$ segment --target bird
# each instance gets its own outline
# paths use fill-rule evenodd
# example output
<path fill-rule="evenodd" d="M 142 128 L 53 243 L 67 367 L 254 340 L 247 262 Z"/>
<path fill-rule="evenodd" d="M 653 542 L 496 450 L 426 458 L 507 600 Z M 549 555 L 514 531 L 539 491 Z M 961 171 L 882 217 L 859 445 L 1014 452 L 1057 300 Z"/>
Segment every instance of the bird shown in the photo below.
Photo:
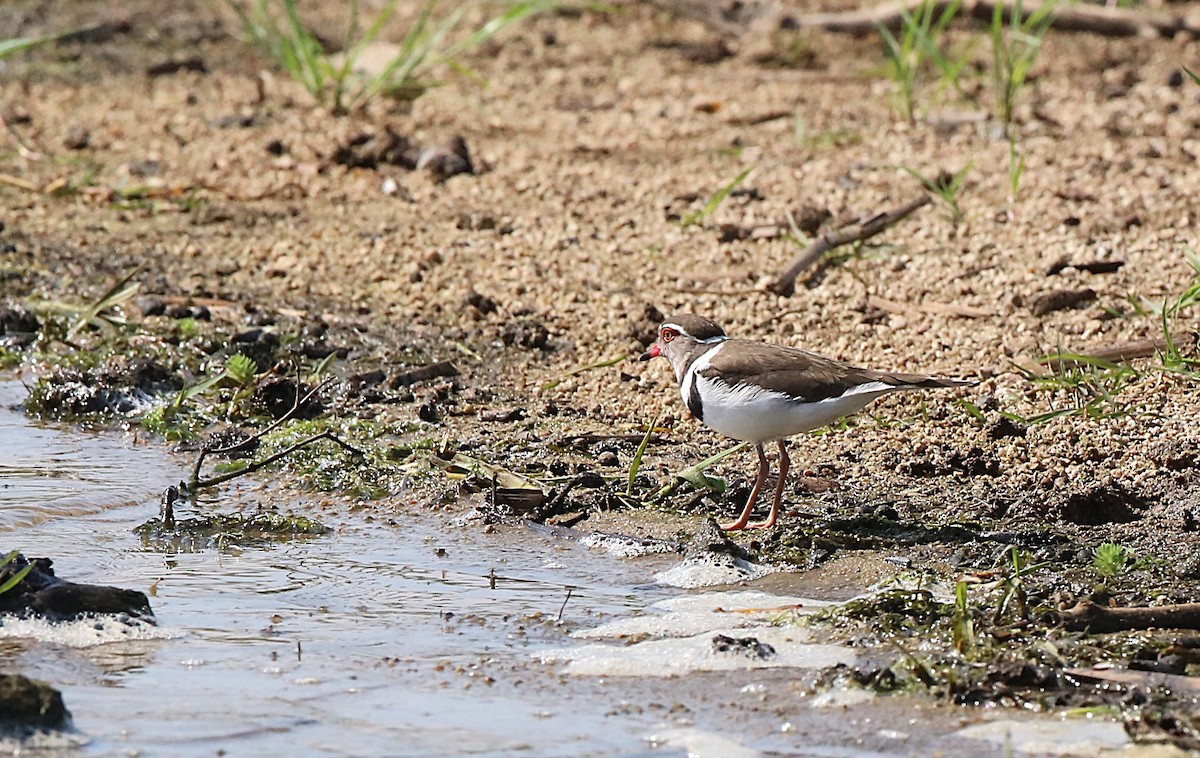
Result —
<path fill-rule="evenodd" d="M 777 522 L 790 463 L 786 445 L 787 438 L 822 427 L 859 411 L 878 397 L 900 391 L 975 385 L 975 381 L 919 374 L 884 372 L 852 366 L 814 352 L 781 345 L 728 337 L 721 327 L 706 317 L 685 313 L 659 325 L 656 340 L 638 360 L 645 361 L 661 356 L 671 363 L 682 399 L 692 416 L 722 435 L 754 444 L 759 463 L 757 476 L 742 512 L 734 521 L 718 525 L 724 531 L 773 528 Z M 775 441 L 779 455 L 778 481 L 769 515 L 762 522 L 750 523 L 750 514 L 770 473 L 764 445 Z"/>

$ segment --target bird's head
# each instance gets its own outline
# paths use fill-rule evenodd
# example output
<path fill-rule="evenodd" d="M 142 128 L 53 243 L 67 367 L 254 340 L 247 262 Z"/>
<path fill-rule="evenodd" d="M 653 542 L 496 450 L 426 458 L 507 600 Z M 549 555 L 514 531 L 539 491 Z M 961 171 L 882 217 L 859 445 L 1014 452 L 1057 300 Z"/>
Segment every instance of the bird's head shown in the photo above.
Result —
<path fill-rule="evenodd" d="M 698 354 L 712 345 L 728 339 L 722 328 L 709 319 L 699 316 L 683 314 L 661 324 L 658 330 L 656 342 L 638 360 L 646 361 L 652 358 L 662 356 L 667 358 L 674 369 L 677 379 L 681 378 L 686 367 Z"/>

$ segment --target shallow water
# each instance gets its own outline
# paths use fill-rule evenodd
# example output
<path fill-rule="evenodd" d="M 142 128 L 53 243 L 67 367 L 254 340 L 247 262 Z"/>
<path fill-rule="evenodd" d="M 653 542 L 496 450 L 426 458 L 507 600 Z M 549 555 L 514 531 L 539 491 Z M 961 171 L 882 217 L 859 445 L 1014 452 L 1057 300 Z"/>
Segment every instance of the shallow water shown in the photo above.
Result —
<path fill-rule="evenodd" d="M 796 604 L 803 599 L 768 595 L 698 593 L 654 583 L 653 577 L 679 561 L 674 555 L 619 557 L 545 530 L 515 527 L 489 534 L 477 526 L 452 526 L 439 514 L 406 510 L 368 519 L 345 508 L 329 512 L 258 484 L 223 490 L 218 506 L 224 511 L 270 502 L 303 511 L 336 528 L 332 534 L 225 551 L 212 548 L 186 552 L 136 536 L 131 529 L 155 514 L 161 488 L 184 477 L 187 459 L 167 457 L 158 442 L 136 445 L 131 436 L 33 424 L 7 406 L 24 396 L 20 385 L 0 382 L 0 549 L 51 557 L 62 577 L 151 592 L 158 627 L 131 627 L 108 620 L 55 626 L 10 620 L 0 625 L 0 668 L 46 680 L 62 690 L 87 754 L 236 755 L 320 754 L 355 755 L 751 756 L 768 754 L 841 756 L 920 755 L 961 751 L 957 729 L 985 715 L 900 698 L 874 699 L 852 692 L 814 697 L 802 684 L 804 669 L 854 657 L 851 651 L 810 644 L 802 632 L 766 628 L 764 620 L 732 609 Z M 706 628 L 762 637 L 790 667 L 750 669 L 715 658 Z M 997 727 L 969 743 L 973 755 L 1000 754 L 1006 749 Z"/>

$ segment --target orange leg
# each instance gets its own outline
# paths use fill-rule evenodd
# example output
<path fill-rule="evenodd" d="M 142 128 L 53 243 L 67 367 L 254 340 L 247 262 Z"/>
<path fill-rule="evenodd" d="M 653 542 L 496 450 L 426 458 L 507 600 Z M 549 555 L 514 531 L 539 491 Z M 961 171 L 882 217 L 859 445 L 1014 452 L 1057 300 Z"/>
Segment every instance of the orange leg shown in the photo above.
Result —
<path fill-rule="evenodd" d="M 756 529 L 768 529 L 776 525 L 780 509 L 782 497 L 784 493 L 786 480 L 790 467 L 790 460 L 786 450 L 785 440 L 778 440 L 779 460 L 778 482 L 776 486 L 774 500 L 768 518 L 762 522 L 747 524 L 745 528 Z"/>
<path fill-rule="evenodd" d="M 758 444 L 755 448 L 759 458 L 759 471 L 747 501 L 740 515 L 735 521 L 719 525 L 720 529 L 728 531 L 739 530 L 746 528 L 753 507 L 769 474 L 769 464 L 765 455 L 762 445 Z"/>

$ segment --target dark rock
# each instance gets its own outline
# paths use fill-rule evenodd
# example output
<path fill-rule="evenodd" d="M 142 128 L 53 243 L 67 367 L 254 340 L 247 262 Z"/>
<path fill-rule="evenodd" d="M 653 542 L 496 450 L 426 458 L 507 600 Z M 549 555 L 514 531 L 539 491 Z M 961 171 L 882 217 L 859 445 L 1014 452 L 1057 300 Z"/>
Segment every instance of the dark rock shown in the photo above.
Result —
<path fill-rule="evenodd" d="M 80 584 L 63 580 L 57 577 L 52 568 L 53 562 L 47 558 L 27 559 L 19 553 L 14 559 L 0 568 L 0 585 L 28 566 L 34 567 L 15 587 L 0 595 L 0 613 L 16 615 L 23 617 L 36 616 L 55 621 L 70 620 L 93 614 L 123 614 L 147 620 L 153 620 L 153 614 L 146 596 L 142 592 L 106 586 Z"/>
<path fill-rule="evenodd" d="M 349 356 L 350 352 L 348 348 L 330 345 L 322 341 L 316 341 L 306 340 L 301 343 L 299 350 L 300 354 L 310 359 L 317 360 L 323 360 L 333 354 L 342 360 Z"/>
<path fill-rule="evenodd" d="M 1057 290 L 1039 295 L 1030 302 L 1029 307 L 1034 316 L 1040 316 L 1091 302 L 1097 298 L 1095 291 L 1089 288 L 1074 290 Z"/>
<path fill-rule="evenodd" d="M 180 320 L 189 318 L 200 321 L 211 321 L 211 311 L 205 306 L 179 304 L 164 307 L 160 315 L 164 315 L 169 318 Z M 158 315 L 160 314 L 145 314 L 148 315 Z"/>
<path fill-rule="evenodd" d="M 712 639 L 712 649 L 715 654 L 736 654 L 755 659 L 764 660 L 770 659 L 776 655 L 776 650 L 770 644 L 764 643 L 753 637 L 734 638 L 721 634 L 716 634 Z"/>
<path fill-rule="evenodd" d="M 994 440 L 1016 437 L 1025 437 L 1027 433 L 1027 428 L 1007 417 L 1003 416 L 999 416 L 988 423 L 985 429 L 985 433 L 988 438 Z"/>
<path fill-rule="evenodd" d="M 815 236 L 822 225 L 831 219 L 833 215 L 828 209 L 805 204 L 793 211 L 792 218 L 800 230 L 808 236 Z M 786 220 L 780 225 L 789 229 L 790 224 Z"/>
<path fill-rule="evenodd" d="M 197 55 L 179 59 L 172 59 L 149 66 L 146 71 L 148 77 L 153 78 L 176 74 L 182 72 L 191 72 L 207 74 L 209 70 L 204 60 Z"/>
<path fill-rule="evenodd" d="M 507 346 L 517 346 L 532 349 L 546 349 L 549 341 L 549 331 L 541 322 L 530 319 L 512 320 L 505 324 L 501 332 L 502 342 Z"/>
<path fill-rule="evenodd" d="M 455 365 L 449 361 L 443 361 L 405 370 L 393 375 L 388 383 L 391 389 L 410 386 L 414 384 L 436 378 L 450 377 L 457 376 L 459 372 Z"/>
<path fill-rule="evenodd" d="M 0 306 L 0 334 L 8 335 L 27 334 L 36 334 L 42 326 L 36 315 L 20 306 Z"/>
<path fill-rule="evenodd" d="M 970 476 L 998 476 L 1000 472 L 1000 463 L 997 457 L 976 446 L 964 452 L 960 451 L 954 451 L 947 457 L 947 465 L 953 470 L 959 471 Z"/>
<path fill-rule="evenodd" d="M 463 300 L 465 304 L 476 309 L 482 315 L 490 315 L 498 310 L 498 305 L 495 300 L 487 296 L 480 294 L 472 289 Z"/>
<path fill-rule="evenodd" d="M 437 405 L 433 400 L 422 404 L 418 409 L 418 418 L 428 423 L 436 423 L 440 418 L 440 416 Z"/>
<path fill-rule="evenodd" d="M 27 736 L 33 731 L 72 729 L 71 715 L 65 706 L 60 692 L 44 682 L 33 680 L 19 674 L 0 674 L 0 734 L 11 735 L 19 738 Z"/>
<path fill-rule="evenodd" d="M 231 339 L 230 354 L 239 353 L 254 361 L 259 370 L 265 370 L 274 365 L 278 357 L 278 350 L 280 343 L 279 335 L 275 331 L 258 327 L 237 334 Z"/>
<path fill-rule="evenodd" d="M 997 476 L 1001 471 L 998 457 L 975 445 L 965 451 L 952 451 L 932 450 L 924 457 L 905 461 L 897 466 L 897 472 L 914 477 L 925 477 L 942 476 L 957 472 L 972 476 Z"/>
<path fill-rule="evenodd" d="M 277 420 L 289 413 L 299 398 L 304 398 L 313 388 L 304 382 L 298 384 L 295 380 L 280 376 L 269 376 L 257 385 L 250 400 L 251 405 L 262 409 Z M 315 395 L 300 403 L 292 418 L 313 419 L 325 412 L 327 406 Z"/>
<path fill-rule="evenodd" d="M 545 504 L 546 498 L 542 490 L 534 488 L 505 488 L 497 487 L 490 491 L 489 504 L 490 508 L 497 514 L 525 517 L 534 513 Z"/>
<path fill-rule="evenodd" d="M 85 125 L 79 124 L 75 124 L 70 127 L 63 141 L 64 148 L 71 150 L 85 150 L 90 144 L 90 131 Z"/>
<path fill-rule="evenodd" d="M 525 418 L 525 412 L 521 407 L 503 410 L 498 409 L 481 412 L 479 417 L 483 421 L 507 423 L 520 420 Z"/>
<path fill-rule="evenodd" d="M 718 229 L 718 242 L 723 244 L 748 239 L 751 235 L 752 229 L 733 223 L 722 223 Z"/>
<path fill-rule="evenodd" d="M 458 174 L 472 174 L 476 173 L 466 141 L 461 135 L 455 135 L 446 146 L 426 148 L 420 151 L 416 163 L 416 169 L 428 169 L 434 176 L 436 181 L 440 183 Z"/>
<path fill-rule="evenodd" d="M 380 384 L 387 378 L 385 372 L 381 369 L 376 369 L 347 376 L 346 381 L 355 389 L 373 386 Z"/>
<path fill-rule="evenodd" d="M 385 127 L 383 134 L 360 133 L 344 144 L 337 147 L 333 159 L 338 164 L 354 168 L 376 169 L 380 165 L 395 165 L 411 170 L 417 168 L 420 151 L 412 144 L 408 138 L 398 134 L 389 127 Z"/>
<path fill-rule="evenodd" d="M 1057 689 L 1061 684 L 1058 671 L 1049 666 L 1021 661 L 1006 661 L 997 664 L 995 668 L 989 672 L 987 678 L 993 687 L 993 694 L 1005 693 L 1011 688 Z M 984 696 L 980 702 L 995 699 Z"/>

